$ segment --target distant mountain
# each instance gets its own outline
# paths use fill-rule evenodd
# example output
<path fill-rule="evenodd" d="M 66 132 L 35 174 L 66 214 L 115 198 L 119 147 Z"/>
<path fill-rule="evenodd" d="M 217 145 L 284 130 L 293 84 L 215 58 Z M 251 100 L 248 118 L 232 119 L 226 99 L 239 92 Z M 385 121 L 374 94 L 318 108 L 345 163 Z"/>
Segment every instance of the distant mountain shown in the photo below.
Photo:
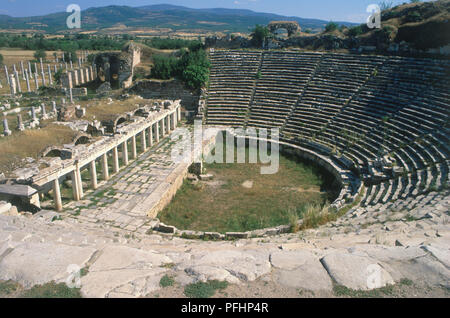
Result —
<path fill-rule="evenodd" d="M 284 20 L 297 21 L 303 29 L 319 30 L 324 28 L 328 21 L 295 17 L 288 17 L 276 14 L 256 12 L 249 10 L 217 8 L 209 9 L 195 9 L 179 6 L 162 4 L 137 7 L 121 6 L 111 6 L 90 8 L 82 11 L 82 29 L 87 30 L 108 28 L 119 24 L 134 28 L 138 27 L 157 28 L 169 28 L 175 31 L 232 32 L 248 32 L 257 24 L 265 25 L 274 20 Z M 49 32 L 67 31 L 66 20 L 70 13 L 62 12 L 41 16 L 16 18 L 5 15 L 0 15 L 0 29 L 34 29 Z M 347 22 L 336 22 L 345 25 L 354 25 Z"/>

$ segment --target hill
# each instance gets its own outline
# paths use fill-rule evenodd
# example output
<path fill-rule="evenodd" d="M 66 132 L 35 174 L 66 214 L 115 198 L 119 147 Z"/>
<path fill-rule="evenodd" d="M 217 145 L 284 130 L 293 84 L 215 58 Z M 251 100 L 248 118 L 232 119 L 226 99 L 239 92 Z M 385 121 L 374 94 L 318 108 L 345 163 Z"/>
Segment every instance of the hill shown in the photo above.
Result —
<path fill-rule="evenodd" d="M 119 25 L 129 28 L 137 28 L 141 27 L 167 29 L 174 31 L 199 32 L 249 32 L 257 24 L 265 25 L 274 20 L 292 20 L 298 22 L 303 29 L 322 30 L 328 22 L 323 20 L 281 16 L 276 14 L 256 12 L 247 10 L 216 8 L 212 9 L 195 9 L 184 7 L 163 4 L 137 7 L 123 6 L 111 6 L 91 8 L 82 11 L 82 27 L 84 31 L 110 28 Z M 16 18 L 5 15 L 0 15 L 0 29 L 28 29 L 39 30 L 51 33 L 67 31 L 66 20 L 68 13 L 63 12 L 41 16 Z M 346 25 L 352 25 L 352 23 L 337 22 Z"/>

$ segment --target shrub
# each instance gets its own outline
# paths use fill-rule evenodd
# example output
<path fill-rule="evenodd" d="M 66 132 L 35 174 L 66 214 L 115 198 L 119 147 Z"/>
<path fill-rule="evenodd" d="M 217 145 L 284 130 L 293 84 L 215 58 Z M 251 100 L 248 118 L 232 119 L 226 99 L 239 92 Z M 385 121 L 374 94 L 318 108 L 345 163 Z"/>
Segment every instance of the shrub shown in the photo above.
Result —
<path fill-rule="evenodd" d="M 64 55 L 64 59 L 67 63 L 68 62 L 71 60 L 73 63 L 78 61 L 77 55 L 75 50 L 68 50 L 63 53 Z"/>
<path fill-rule="evenodd" d="M 354 37 L 362 34 L 363 32 L 363 30 L 361 26 L 356 26 L 351 28 L 350 28 L 348 32 L 349 35 Z"/>
<path fill-rule="evenodd" d="M 164 288 L 166 287 L 173 286 L 174 282 L 174 279 L 168 276 L 169 275 L 165 275 L 161 278 L 160 282 L 160 286 Z"/>
<path fill-rule="evenodd" d="M 213 296 L 217 290 L 222 290 L 228 288 L 228 283 L 215 280 L 213 281 L 203 282 L 199 282 L 192 284 L 187 285 L 184 290 L 185 295 L 190 298 L 209 298 Z"/>
<path fill-rule="evenodd" d="M 36 60 L 40 60 L 42 58 L 44 61 L 46 57 L 46 52 L 43 50 L 38 50 L 36 51 L 35 51 L 34 55 L 33 55 Z"/>

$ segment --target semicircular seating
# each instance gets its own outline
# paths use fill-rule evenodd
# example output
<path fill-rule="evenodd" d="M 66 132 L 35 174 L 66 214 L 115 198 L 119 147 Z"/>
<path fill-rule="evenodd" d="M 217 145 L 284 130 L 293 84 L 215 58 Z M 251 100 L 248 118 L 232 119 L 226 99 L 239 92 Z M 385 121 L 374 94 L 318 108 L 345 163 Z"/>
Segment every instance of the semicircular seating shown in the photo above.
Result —
<path fill-rule="evenodd" d="M 207 124 L 229 125 L 237 127 L 280 128 L 281 140 L 316 150 L 320 153 L 328 155 L 339 164 L 355 172 L 366 185 L 365 195 L 361 202 L 362 207 L 397 206 L 403 202 L 410 204 L 408 198 L 421 198 L 427 194 L 442 190 L 448 191 L 448 184 L 450 173 L 450 81 L 450 61 L 433 59 L 311 52 L 216 50 L 209 52 L 212 65 L 207 104 L 205 115 Z"/>

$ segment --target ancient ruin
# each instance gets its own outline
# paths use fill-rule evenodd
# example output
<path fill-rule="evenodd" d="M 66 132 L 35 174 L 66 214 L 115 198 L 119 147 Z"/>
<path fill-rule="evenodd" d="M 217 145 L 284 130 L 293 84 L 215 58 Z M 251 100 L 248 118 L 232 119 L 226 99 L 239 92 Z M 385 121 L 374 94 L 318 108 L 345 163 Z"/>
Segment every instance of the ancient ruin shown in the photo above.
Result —
<path fill-rule="evenodd" d="M 297 22 L 273 21 L 266 26 L 271 33 L 284 28 L 289 38 L 279 39 L 269 34 L 263 49 L 252 47 L 251 35 L 212 36 L 203 41 L 124 37 L 110 34 L 126 26 L 111 26 L 102 40 L 120 40 L 105 51 L 71 53 L 58 51 L 46 58 L 10 59 L 0 71 L 0 287 L 18 283 L 20 291 L 55 284 L 65 284 L 69 291 L 85 297 L 144 297 L 191 296 L 187 290 L 217 284 L 222 297 L 448 297 L 450 288 L 450 194 L 449 59 L 429 54 L 434 44 L 421 50 L 407 43 L 383 39 L 371 46 L 370 37 L 383 35 L 386 30 L 368 31 L 366 37 L 349 35 L 359 30 L 344 27 L 317 35 L 306 35 Z M 279 167 L 290 167 L 263 178 L 262 168 L 267 168 L 269 155 L 278 155 Z M 400 36 L 406 37 L 405 29 L 422 30 L 416 21 L 399 21 Z M 413 12 L 421 4 L 411 3 L 399 8 Z M 210 159 L 224 157 L 233 161 L 224 164 Z M 200 59 L 200 64 L 183 65 L 188 59 Z M 166 74 L 153 78 L 159 65 Z M 418 14 L 408 14 L 403 20 L 416 19 Z M 437 9 L 428 2 L 422 7 Z M 161 44 L 159 49 L 144 44 Z M 79 281 L 72 287 L 73 274 Z M 201 77 L 200 84 L 188 86 Z M 159 53 L 163 67 L 157 63 Z"/>
<path fill-rule="evenodd" d="M 270 32 L 274 33 L 278 30 L 281 29 L 285 29 L 288 33 L 288 37 L 291 37 L 301 32 L 301 28 L 298 23 L 299 22 L 291 21 L 273 21 L 268 24 L 268 28 Z"/>

